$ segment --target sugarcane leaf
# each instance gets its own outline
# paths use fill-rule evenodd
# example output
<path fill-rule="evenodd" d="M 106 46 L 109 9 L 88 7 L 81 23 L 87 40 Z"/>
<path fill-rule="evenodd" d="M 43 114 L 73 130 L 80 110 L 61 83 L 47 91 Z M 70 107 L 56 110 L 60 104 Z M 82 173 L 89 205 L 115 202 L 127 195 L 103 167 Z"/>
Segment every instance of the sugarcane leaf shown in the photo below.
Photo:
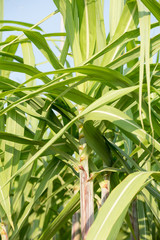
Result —
<path fill-rule="evenodd" d="M 8 46 L 4 47 L 4 48 L 3 50 L 8 53 L 7 55 L 3 55 L 1 59 L 10 62 L 8 61 L 13 61 L 14 58 L 8 55 L 12 55 L 12 56 L 16 53 L 18 46 L 18 44 L 14 44 L 16 45 Z M 10 70 L 7 71 L 3 70 L 1 71 L 1 75 L 5 77 L 9 77 L 10 73 Z M 15 40 L 16 36 L 12 35 L 10 36 L 5 40 L 7 41 L 11 41 Z"/>
<path fill-rule="evenodd" d="M 159 228 L 160 226 L 160 213 L 158 205 L 158 203 L 155 199 L 157 198 L 153 198 L 147 190 L 149 189 L 143 189 L 141 193 L 142 197 L 143 195 L 143 200 L 148 206 L 155 217 L 157 221 Z"/>
<path fill-rule="evenodd" d="M 83 63 L 84 65 L 89 63 L 98 58 L 102 56 L 106 53 L 109 53 L 113 49 L 117 47 L 118 49 L 118 47 L 121 43 L 125 44 L 132 40 L 137 38 L 140 35 L 139 28 L 138 29 L 132 30 L 129 31 L 124 33 L 115 40 L 109 44 L 101 50 L 85 61 Z M 159 26 L 159 23 L 155 23 L 151 25 L 151 29 L 152 28 Z M 106 65 L 110 63 L 107 60 Z"/>
<path fill-rule="evenodd" d="M 37 199 L 38 199 L 48 186 L 48 182 L 51 181 L 53 181 L 53 177 L 59 173 L 64 166 L 65 165 L 61 162 L 58 162 L 56 166 L 55 167 L 55 163 L 51 162 L 47 167 L 43 173 L 43 177 L 41 177 L 42 181 L 38 185 L 38 187 L 36 191 L 34 196 L 31 201 L 27 206 L 24 211 L 22 215 L 19 219 L 17 225 L 13 234 L 11 238 L 12 239 L 16 239 L 17 235 L 24 223 L 28 215 L 32 209 L 33 206 Z"/>
<path fill-rule="evenodd" d="M 55 219 L 47 228 L 42 234 L 39 239 L 39 240 L 43 240 L 47 238 L 47 239 L 51 239 L 55 234 L 65 223 L 79 208 L 80 199 L 80 195 L 79 192 L 75 194 L 75 195 L 68 203 L 61 212 Z"/>
<path fill-rule="evenodd" d="M 11 62 L 3 60 L 0 59 L 0 69 L 3 70 L 8 70 L 12 71 L 17 72 L 25 73 L 31 76 L 35 76 L 34 75 L 39 73 L 41 72 L 37 69 L 25 64 L 13 62 Z M 46 83 L 50 81 L 50 79 L 46 76 L 41 77 L 42 81 L 46 82 Z"/>
<path fill-rule="evenodd" d="M 87 240 L 94 239 L 98 240 L 99 239 L 103 240 L 107 239 L 111 239 L 112 240 L 116 239 L 117 235 L 122 224 L 130 203 L 131 201 L 138 192 L 147 184 L 146 180 L 151 176 L 152 176 L 156 175 L 160 177 L 160 173 L 156 172 L 137 172 L 131 174 L 122 181 L 111 193 L 104 204 L 101 208 L 92 226 L 91 227 L 87 236 Z"/>
<path fill-rule="evenodd" d="M 128 51 L 121 56 L 117 58 L 113 61 L 111 63 L 107 64 L 107 68 L 108 67 L 112 69 L 115 69 L 121 66 L 126 63 L 128 63 L 136 58 L 140 56 L 140 47 L 137 47 L 136 45 L 136 47 Z M 150 56 L 152 56 L 157 52 L 159 51 L 160 47 L 160 35 L 156 36 L 151 39 L 151 43 Z"/>
<path fill-rule="evenodd" d="M 20 25 L 27 27 L 32 27 L 35 25 L 33 24 L 19 21 L 7 20 L 0 20 L 0 23 L 8 23 Z M 38 26 L 33 27 L 38 30 L 42 31 L 42 28 Z"/>
<path fill-rule="evenodd" d="M 141 0 L 142 3 L 143 1 L 143 3 L 151 12 L 157 19 L 160 23 L 160 14 L 159 16 L 160 8 L 160 4 L 155 0 Z"/>
<path fill-rule="evenodd" d="M 118 22 L 116 30 L 113 37 L 111 38 L 111 42 L 112 42 L 120 38 L 120 36 L 124 34 L 126 32 L 135 29 L 138 23 L 137 20 L 137 5 L 135 1 L 127 1 L 123 9 L 123 11 L 121 14 L 119 22 Z M 120 55 L 122 51 L 120 47 L 121 47 L 120 43 L 118 46 L 108 53 L 105 54 L 103 58 L 102 65 L 103 66 L 104 66 L 113 61 L 117 55 Z M 123 42 L 124 46 L 125 46 L 124 40 Z M 119 10 L 117 10 L 121 12 L 119 7 Z"/>
<path fill-rule="evenodd" d="M 82 59 L 84 60 L 89 58 L 93 54 L 95 46 L 96 36 L 96 24 L 95 11 L 96 11 L 95 7 L 95 3 L 93 0 L 92 2 L 88 1 L 83 1 L 85 2 L 80 1 L 76 4 L 78 5 L 79 17 L 80 21 L 79 25 L 80 31 L 79 29 L 80 44 L 82 55 Z"/>
<path fill-rule="evenodd" d="M 103 3 L 99 1 L 96 1 L 95 4 L 95 10 L 96 14 L 95 12 L 96 18 L 96 37 L 95 46 L 96 44 L 95 52 L 98 52 L 103 49 L 106 45 L 106 37 L 104 21 L 103 10 Z M 94 63 L 96 65 L 101 65 L 102 57 L 100 58 L 95 60 Z"/>
<path fill-rule="evenodd" d="M 141 238 L 150 239 L 150 237 L 151 237 L 149 232 L 147 219 L 145 207 L 145 203 L 142 197 L 141 199 L 138 195 L 137 207 L 138 211 L 137 210 L 138 214 L 139 230 L 139 234 Z"/>
<path fill-rule="evenodd" d="M 56 56 L 50 48 L 42 34 L 38 32 L 34 31 L 24 31 L 25 34 L 35 45 L 42 53 L 46 58 L 52 65 L 55 69 L 59 69 L 63 68 L 63 65 L 61 64 Z"/>
<path fill-rule="evenodd" d="M 0 28 L 0 31 L 4 31 L 2 32 L 9 31 L 21 31 L 21 32 L 26 30 L 26 28 L 19 27 L 15 26 L 4 26 Z"/>
<path fill-rule="evenodd" d="M 149 115 L 149 119 L 152 130 L 153 131 L 151 116 L 150 89 L 150 65 L 149 61 L 150 37 L 150 13 L 146 7 L 138 0 L 139 19 L 140 25 L 141 47 L 140 45 L 140 68 L 139 81 L 140 85 L 139 94 L 139 107 L 140 117 L 142 126 L 143 128 L 142 109 L 142 89 L 144 74 L 144 62 L 146 62 L 146 67 L 147 87 L 148 97 Z"/>
<path fill-rule="evenodd" d="M 110 1 L 109 17 L 110 33 L 110 39 L 111 41 L 114 35 L 122 13 L 124 5 L 124 0 L 112 0 L 114 1 Z M 117 11 L 114 10 L 117 9 Z"/>
<path fill-rule="evenodd" d="M 43 144 L 42 142 L 33 140 L 19 135 L 18 137 L 18 135 L 13 133 L 13 130 L 12 133 L 6 132 L 2 132 L 1 130 L 0 134 L 0 138 L 5 140 L 8 141 L 17 143 L 22 144 L 26 144 L 33 145 L 31 144 L 39 145 Z"/>
<path fill-rule="evenodd" d="M 93 126 L 91 122 L 86 122 L 83 127 L 83 131 L 85 136 L 86 141 L 91 148 L 92 149 L 94 149 L 96 153 L 100 156 L 107 166 L 110 166 L 111 164 L 111 155 L 109 149 L 106 145 L 104 139 L 101 134 L 99 130 Z"/>
<path fill-rule="evenodd" d="M 110 121 L 123 130 L 134 137 L 134 139 L 138 138 L 140 142 L 144 143 L 149 142 L 149 143 L 154 145 L 155 148 L 159 151 L 160 151 L 160 146 L 159 142 L 150 135 L 144 130 L 139 127 L 134 121 L 125 114 L 121 112 L 121 111 L 110 106 L 106 106 L 104 107 L 103 107 L 87 114 L 85 121 L 94 120 L 106 120 Z"/>
<path fill-rule="evenodd" d="M 55 134 L 53 138 L 48 141 L 35 155 L 31 157 L 29 161 L 20 168 L 15 175 L 13 175 L 9 181 L 12 179 L 22 171 L 25 169 L 33 162 L 50 146 L 61 136 L 62 136 L 69 127 L 78 119 L 94 109 L 98 107 L 98 106 L 96 103 L 95 106 L 90 107 L 90 106 L 87 108 L 80 114 L 73 119 L 66 125 L 56 134 Z M 122 121 L 119 122 L 125 125 L 127 123 L 130 127 L 132 129 L 128 131 L 135 130 L 137 130 L 139 127 L 136 125 L 131 123 L 130 125 L 128 120 L 125 121 L 126 116 L 128 119 L 127 115 L 124 114 L 124 116 L 118 109 L 117 112 L 122 114 L 123 116 L 124 122 Z M 149 140 L 151 140 L 151 136 L 146 133 L 141 136 L 146 139 L 146 135 L 148 136 Z M 113 100 L 112 98 L 110 99 L 111 98 L 107 99 L 106 100 L 104 103 L 105 104 L 108 102 L 114 101 Z M 114 100 L 120 97 L 121 95 L 122 94 L 118 95 L 116 94 L 115 93 Z M 109 109 L 117 111 L 116 110 L 116 109 L 109 107 L 107 107 L 107 111 Z M 159 145 L 157 141 L 155 141 L 155 142 L 158 148 L 159 146 Z M 113 115 L 118 118 L 119 121 L 119 116 L 117 115 Z M 91 116 L 93 112 L 93 116 L 94 114 L 94 110 L 91 114 L 90 112 Z M 111 120 L 112 118 L 112 114 L 109 113 L 110 116 L 111 114 Z M 135 87 L 131 89 L 133 90 L 132 91 L 136 88 Z M 99 104 L 101 105 L 101 101 Z M 89 118 L 86 120 L 90 120 Z M 125 94 L 124 91 L 123 94 Z M 97 115 L 100 116 L 100 115 L 101 114 Z M 119 91 L 118 89 L 117 91 Z M 121 120 L 121 117 L 120 118 Z M 141 134 L 141 131 L 140 132 Z"/>
<path fill-rule="evenodd" d="M 14 59 L 21 63 L 23 63 L 23 59 L 20 57 L 11 53 L 3 51 L 0 51 L 0 55 L 4 57 L 9 57 Z"/>
<path fill-rule="evenodd" d="M 72 6 L 71 2 L 68 0 L 64 0 L 58 1 L 60 0 L 54 0 L 54 2 L 57 7 L 61 13 L 63 17 L 63 20 L 66 31 L 66 33 L 68 37 L 73 54 L 74 58 L 74 61 L 76 66 L 80 63 L 82 62 L 82 56 L 79 41 L 79 32 L 76 25 L 76 20 L 74 17 Z"/>

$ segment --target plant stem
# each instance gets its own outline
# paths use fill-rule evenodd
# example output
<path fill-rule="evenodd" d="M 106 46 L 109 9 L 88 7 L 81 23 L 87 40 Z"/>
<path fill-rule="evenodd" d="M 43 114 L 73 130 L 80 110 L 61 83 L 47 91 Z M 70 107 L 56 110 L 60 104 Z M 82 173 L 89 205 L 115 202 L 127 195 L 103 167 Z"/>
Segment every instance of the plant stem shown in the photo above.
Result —
<path fill-rule="evenodd" d="M 80 213 L 78 210 L 77 213 L 76 211 L 72 217 L 72 227 L 71 240 L 80 240 Z"/>
<path fill-rule="evenodd" d="M 85 240 L 89 229 L 91 226 L 94 220 L 94 212 L 93 193 L 93 183 L 92 181 L 88 181 L 89 177 L 88 159 L 89 151 L 88 146 L 87 146 L 83 132 L 83 124 L 80 124 L 79 127 L 79 139 L 80 145 L 79 149 L 80 161 L 80 200 L 81 220 L 81 228 L 82 240 Z"/>
<path fill-rule="evenodd" d="M 81 196 L 80 194 L 81 212 L 81 227 L 82 239 L 85 240 L 88 232 L 94 220 L 94 216 L 93 199 L 93 183 L 89 181 L 90 182 L 87 182 L 88 178 L 88 172 L 85 167 L 85 169 L 81 170 L 80 173 L 80 190 Z M 85 165 L 87 165 L 88 161 L 85 161 Z"/>

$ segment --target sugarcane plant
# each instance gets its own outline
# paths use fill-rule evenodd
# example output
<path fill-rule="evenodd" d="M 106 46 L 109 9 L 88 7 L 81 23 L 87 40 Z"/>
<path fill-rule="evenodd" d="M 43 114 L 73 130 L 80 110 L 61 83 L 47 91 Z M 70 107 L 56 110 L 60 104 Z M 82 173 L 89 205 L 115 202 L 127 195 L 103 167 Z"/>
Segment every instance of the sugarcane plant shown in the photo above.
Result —
<path fill-rule="evenodd" d="M 160 75 L 160 66 L 159 62 L 160 42 L 159 28 L 160 16 L 160 3 L 155 0 L 111 0 L 107 6 L 104 0 L 53 0 L 53 6 L 56 10 L 38 23 L 33 24 L 17 21 L 3 20 L 1 11 L 0 32 L 19 31 L 19 35 L 10 35 L 5 39 L 1 38 L 0 49 L 0 186 L 0 231 L 1 239 L 32 239 L 36 240 L 53 239 L 92 240 L 151 239 L 158 240 L 160 233 L 160 176 L 159 167 L 160 145 L 159 141 L 160 137 L 160 107 L 159 103 L 160 87 L 159 81 Z M 39 25 L 51 16 L 55 25 L 57 15 L 61 15 L 64 25 L 64 32 L 54 33 L 45 33 Z M 51 71 L 42 71 L 39 64 L 35 59 L 36 51 L 40 51 L 50 67 Z M 109 23 L 109 32 L 107 32 L 105 24 L 106 19 Z M 22 55 L 17 55 L 17 48 L 22 48 Z M 19 82 L 16 77 L 20 73 L 24 75 Z M 57 44 L 57 40 L 64 41 L 61 45 Z M 152 28 L 157 34 L 152 37 Z M 109 8 L 109 15 L 106 14 L 106 8 Z M 154 16 L 155 22 L 150 20 Z"/>

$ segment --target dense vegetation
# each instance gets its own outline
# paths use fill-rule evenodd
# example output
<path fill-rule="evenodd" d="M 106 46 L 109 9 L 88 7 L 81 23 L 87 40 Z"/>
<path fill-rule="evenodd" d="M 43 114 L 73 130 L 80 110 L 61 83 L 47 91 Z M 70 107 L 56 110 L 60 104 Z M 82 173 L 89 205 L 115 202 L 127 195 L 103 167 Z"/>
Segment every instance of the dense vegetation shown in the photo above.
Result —
<path fill-rule="evenodd" d="M 159 62 L 160 44 L 159 24 L 160 20 L 160 3 L 155 0 L 110 0 L 110 13 L 107 17 L 104 11 L 104 0 L 53 0 L 57 10 L 36 25 L 21 22 L 1 20 L 0 32 L 11 31 L 10 36 L 4 40 L 0 34 L 0 188 L 0 229 L 1 239 L 37 240 L 54 239 L 58 240 L 69 239 L 76 240 L 81 239 L 94 240 L 151 239 L 158 240 L 160 235 L 160 174 L 159 170 L 160 144 L 160 66 Z M 54 25 L 54 14 L 61 14 L 66 31 L 57 33 L 53 32 L 45 34 L 39 24 L 52 16 Z M 48 72 L 39 71 L 35 59 L 35 47 L 42 53 L 54 70 Z M 64 36 L 64 43 L 61 49 L 57 44 L 58 51 L 57 55 L 49 42 L 54 42 L 55 38 Z M 25 74 L 26 80 L 20 83 L 9 75 L 12 72 Z M 105 32 L 104 17 L 109 22 L 110 32 Z M 0 0 L 0 16 L 2 20 L 3 0 Z M 17 55 L 18 46 L 22 48 L 22 56 Z M 13 35 L 12 31 L 20 31 L 20 36 Z M 156 29 L 157 35 L 151 36 L 152 29 Z M 151 14 L 155 17 L 156 21 L 151 23 Z"/>

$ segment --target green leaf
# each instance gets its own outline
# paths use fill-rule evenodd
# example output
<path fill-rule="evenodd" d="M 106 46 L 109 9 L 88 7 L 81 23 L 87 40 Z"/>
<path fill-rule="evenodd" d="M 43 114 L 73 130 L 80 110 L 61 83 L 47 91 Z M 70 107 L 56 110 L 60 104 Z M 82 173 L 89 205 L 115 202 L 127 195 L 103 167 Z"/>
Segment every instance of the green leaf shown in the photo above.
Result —
<path fill-rule="evenodd" d="M 91 122 L 86 122 L 83 127 L 83 131 L 85 136 L 86 141 L 91 148 L 92 149 L 96 150 L 95 151 L 101 158 L 105 163 L 108 166 L 112 165 L 111 164 L 111 157 L 109 149 L 105 143 L 104 139 L 101 134 L 99 130 L 93 126 Z"/>
<path fill-rule="evenodd" d="M 136 47 L 128 51 L 121 56 L 112 61 L 111 63 L 107 64 L 107 68 L 108 67 L 112 69 L 115 69 L 127 63 L 128 63 L 137 58 L 140 56 L 140 47 L 136 46 Z M 160 35 L 156 35 L 158 36 L 153 37 L 151 40 L 150 57 L 154 56 L 154 54 L 158 52 L 160 49 Z"/>
<path fill-rule="evenodd" d="M 33 24 L 19 21 L 5 20 L 0 20 L 0 23 L 8 23 L 20 25 L 28 27 L 32 27 L 35 25 Z M 33 27 L 38 30 L 42 31 L 42 29 L 38 26 Z"/>
<path fill-rule="evenodd" d="M 150 65 L 149 61 L 150 43 L 150 13 L 142 3 L 138 0 L 139 17 L 140 27 L 141 46 L 140 47 L 140 67 L 139 82 L 140 86 L 139 91 L 139 108 L 140 118 L 142 126 L 143 128 L 142 109 L 142 89 L 144 74 L 144 62 L 146 62 L 146 71 L 147 85 L 148 99 L 149 115 L 149 119 L 152 130 L 153 132 L 153 129 L 151 117 L 151 112 L 150 93 Z"/>
<path fill-rule="evenodd" d="M 88 75 L 90 77 L 96 78 L 95 79 L 96 81 L 97 77 L 99 82 L 100 82 L 105 80 L 106 84 L 114 89 L 115 89 L 115 86 L 119 86 L 123 87 L 130 86 L 133 84 L 131 80 L 128 78 L 127 78 L 118 72 L 114 70 L 112 70 L 108 68 L 101 67 L 93 65 L 88 65 L 86 66 L 76 67 L 62 70 L 58 70 L 54 73 L 71 73 L 76 72 Z"/>
<path fill-rule="evenodd" d="M 157 19 L 160 23 L 160 16 L 159 11 L 160 13 L 160 4 L 155 0 L 141 0 L 142 3 L 143 1 L 143 3 L 151 12 Z"/>
<path fill-rule="evenodd" d="M 96 37 L 95 46 L 96 44 L 95 52 L 98 52 L 103 49 L 106 45 L 106 37 L 104 21 L 103 10 L 103 3 L 100 1 L 96 1 L 95 3 L 96 19 Z M 93 63 L 96 65 L 101 65 L 102 58 L 100 58 Z"/>
<path fill-rule="evenodd" d="M 28 29 L 20 27 L 14 26 L 4 26 L 0 28 L 0 32 L 3 31 L 3 32 L 8 31 L 22 31 L 22 32 Z"/>
<path fill-rule="evenodd" d="M 115 32 L 114 35 L 111 40 L 111 43 L 115 41 L 115 40 L 119 40 L 123 35 L 124 34 L 136 28 L 138 23 L 137 20 L 137 5 L 135 1 L 127 1 L 124 7 L 119 21 Z M 122 55 L 121 54 L 122 50 L 121 48 L 120 41 L 118 46 L 113 49 L 113 50 L 108 53 L 105 54 L 103 59 L 102 64 L 104 66 L 108 64 L 114 60 L 116 56 Z M 123 41 L 122 43 L 123 45 L 123 49 L 125 46 L 125 41 Z M 117 13 L 118 12 L 115 12 L 115 16 Z M 119 9 L 118 11 L 120 11 Z"/>
<path fill-rule="evenodd" d="M 109 17 L 110 33 L 110 39 L 111 41 L 113 36 L 114 36 L 117 26 L 123 10 L 124 4 L 124 0 L 114 0 L 110 1 Z M 115 10 L 116 8 L 116 12 Z"/>
<path fill-rule="evenodd" d="M 134 197 L 148 182 L 146 182 L 149 177 L 152 176 L 156 176 L 156 175 L 160 177 L 160 171 L 159 173 L 153 172 L 138 172 L 131 174 L 122 181 L 111 193 L 99 211 L 98 215 L 90 229 L 88 234 L 87 236 L 87 240 L 103 240 L 108 239 L 112 240 L 116 239 L 117 236 L 126 214 L 130 203 Z"/>
<path fill-rule="evenodd" d="M 139 127 L 134 121 L 125 114 L 119 110 L 110 106 L 106 106 L 89 113 L 88 113 L 85 119 L 85 121 L 94 120 L 98 120 L 102 121 L 103 120 L 107 120 L 111 122 L 117 126 L 121 129 L 126 133 L 127 132 L 128 134 L 133 136 L 136 142 L 136 138 L 137 139 L 142 143 L 146 144 L 146 142 L 147 142 L 151 144 L 159 151 L 160 151 L 160 146 L 159 142 L 150 135 L 144 130 Z"/>
<path fill-rule="evenodd" d="M 79 34 L 81 51 L 83 60 L 85 60 L 92 56 L 93 52 L 94 52 L 96 37 L 96 19 L 95 14 L 96 16 L 95 6 L 95 2 L 93 1 L 91 2 L 87 0 L 83 1 L 78 1 L 77 3 L 80 22 L 79 23 Z"/>
<path fill-rule="evenodd" d="M 67 37 L 64 43 L 64 44 L 60 57 L 60 62 L 64 65 L 65 62 L 68 54 L 69 44 L 68 38 Z"/>
<path fill-rule="evenodd" d="M 143 197 L 142 198 L 139 194 L 138 196 L 137 207 L 139 227 L 139 234 L 141 239 L 146 238 L 144 239 L 148 240 L 152 238 L 151 236 L 151 232 L 149 232 L 149 228 L 148 224 L 149 226 L 147 219 L 147 212 L 145 208 L 145 203 Z"/>
<path fill-rule="evenodd" d="M 17 239 L 17 235 L 24 223 L 29 214 L 33 207 L 33 206 L 37 200 L 42 194 L 48 186 L 48 183 L 49 181 L 52 182 L 55 175 L 59 174 L 59 173 L 64 166 L 65 165 L 61 162 L 58 162 L 55 167 L 55 163 L 51 162 L 47 167 L 44 172 L 41 178 L 43 180 L 39 183 L 37 183 L 38 185 L 38 187 L 34 195 L 34 196 L 28 205 L 27 205 L 20 218 L 18 221 L 17 225 L 13 234 L 11 238 L 12 239 Z"/>
<path fill-rule="evenodd" d="M 140 32 L 139 31 L 139 27 L 138 29 L 132 30 L 129 31 L 124 33 L 115 40 L 109 44 L 97 53 L 95 53 L 92 57 L 88 59 L 84 62 L 83 61 L 83 65 L 87 64 L 98 58 L 102 56 L 106 53 L 108 53 L 113 50 L 111 49 L 118 48 L 121 43 L 125 44 L 132 40 L 137 38 L 139 36 Z M 159 26 L 159 23 L 155 23 L 151 25 L 151 29 L 152 28 Z M 106 59 L 106 64 L 107 66 L 110 62 L 109 63 Z"/>
<path fill-rule="evenodd" d="M 14 134 L 13 135 L 13 130 L 12 133 L 6 132 L 0 132 L 0 138 L 8 141 L 17 143 L 22 144 L 37 145 L 39 145 L 44 144 L 42 142 L 33 140 L 25 137 L 23 137 L 19 135 L 19 136 L 16 134 L 17 132 Z"/>
<path fill-rule="evenodd" d="M 18 47 L 18 44 L 14 44 L 16 45 L 8 46 L 4 47 L 3 51 L 8 53 L 8 54 L 4 56 L 3 54 L 3 57 L 1 59 L 10 62 L 8 61 L 13 61 L 14 57 L 13 59 L 13 56 L 16 52 Z M 1 73 L 2 71 L 1 75 L 5 77 L 9 77 L 10 73 L 10 70 L 6 71 L 2 70 Z M 10 36 L 5 40 L 9 41 L 13 41 L 16 37 L 17 36 L 12 35 Z M 11 55 L 12 55 L 12 56 L 8 56 Z"/>
<path fill-rule="evenodd" d="M 4 57 L 9 57 L 14 59 L 21 63 L 23 63 L 23 59 L 20 57 L 11 53 L 3 51 L 0 51 L 0 55 Z"/>
<path fill-rule="evenodd" d="M 76 21 L 77 23 L 78 18 L 74 18 L 72 6 L 72 3 L 68 0 L 64 0 L 58 1 L 60 0 L 54 0 L 54 2 L 57 7 L 61 13 L 63 17 L 63 20 L 65 27 L 68 39 L 69 39 L 70 44 L 73 54 L 74 58 L 74 62 L 76 66 L 82 62 L 82 58 L 79 41 L 79 32 L 77 28 Z"/>
<path fill-rule="evenodd" d="M 29 66 L 35 67 L 35 59 L 33 51 L 32 44 L 29 42 L 23 42 L 25 43 L 21 43 L 22 51 L 24 60 L 24 64 L 31 65 Z"/>
<path fill-rule="evenodd" d="M 23 165 L 24 166 L 19 169 L 15 175 L 14 174 L 10 180 L 12 179 L 22 171 L 25 169 L 41 155 L 46 149 L 50 146 L 61 136 L 65 133 L 65 131 L 71 127 L 74 122 L 78 120 L 78 119 L 94 109 L 99 106 L 96 103 L 95 106 L 90 107 L 90 106 L 87 108 L 80 114 L 73 119 L 66 125 L 56 134 L 55 134 L 53 138 L 48 141 L 39 151 L 35 153 L 35 155 L 30 158 L 31 159 L 27 161 L 27 163 Z M 130 128 L 136 130 L 140 128 L 138 126 L 134 124 L 130 124 Z M 127 121 L 121 121 L 119 122 L 122 122 L 122 125 L 128 123 L 128 124 L 131 122 Z M 108 98 L 104 103 L 104 104 L 113 100 L 113 99 Z M 119 95 L 115 94 L 114 99 L 119 98 Z M 118 120 L 119 120 L 119 116 L 118 115 L 114 115 L 115 118 L 116 116 Z M 123 117 L 124 119 L 128 117 L 124 114 Z M 143 134 L 142 133 L 143 139 L 147 133 Z M 112 119 L 112 114 L 109 113 L 110 116 L 111 114 L 111 121 Z M 114 109 L 115 112 L 115 109 L 110 107 L 109 109 Z M 147 135 L 149 138 L 150 139 L 150 135 Z M 119 111 L 118 113 L 119 113 L 123 114 Z M 99 104 L 101 105 L 101 101 Z M 120 120 L 122 120 L 121 118 L 120 116 Z M 125 94 L 125 92 L 122 93 Z M 156 143 L 158 144 L 157 141 Z M 117 91 L 119 91 L 118 89 Z M 159 144 L 158 146 L 160 146 Z M 113 95 L 113 92 L 112 93 Z M 100 117 L 100 114 L 99 115 Z M 141 131 L 140 132 L 141 134 Z"/>
<path fill-rule="evenodd" d="M 143 197 L 143 200 L 148 206 L 156 219 L 159 227 L 160 227 L 160 212 L 158 204 L 158 201 L 154 200 L 157 198 L 153 198 L 149 192 L 147 190 L 149 189 L 143 189 L 141 193 Z"/>
<path fill-rule="evenodd" d="M 47 228 L 41 236 L 40 236 L 39 240 L 51 239 L 55 234 L 66 222 L 79 208 L 80 198 L 80 193 L 78 192 L 69 202 L 64 208 L 61 212 L 55 219 Z"/>
<path fill-rule="evenodd" d="M 59 61 L 58 59 L 48 45 L 44 37 L 39 32 L 33 31 L 24 31 L 25 34 L 35 45 L 42 53 L 46 58 L 52 65 L 55 69 L 59 69 L 63 68 L 63 66 Z"/>
<path fill-rule="evenodd" d="M 20 158 L 20 156 L 22 148 L 21 142 L 23 138 L 24 134 L 25 119 L 25 115 L 23 113 L 19 113 L 14 110 L 16 109 L 14 109 L 7 113 L 6 124 L 6 132 L 4 133 L 0 132 L 0 136 L 3 140 L 6 136 L 5 146 L 4 161 L 4 165 L 7 165 L 7 169 L 8 173 L 6 171 L 5 175 L 9 177 L 8 178 L 17 171 Z M 16 143 L 16 141 L 14 141 L 14 137 L 16 140 L 17 135 L 17 131 L 21 140 L 21 141 L 18 142 L 21 144 Z M 10 141 L 8 141 L 8 138 L 10 138 Z M 8 162 L 9 164 L 10 162 L 10 168 L 9 166 Z M 4 138 L 2 137 L 5 136 Z"/>
<path fill-rule="evenodd" d="M 35 166 L 36 166 L 36 163 L 32 163 L 28 168 L 26 168 L 22 175 L 20 175 L 18 183 L 18 187 L 16 189 L 15 194 L 13 197 L 13 208 L 16 213 L 17 213 L 18 216 L 18 218 L 21 213 L 20 205 L 21 207 L 23 197 L 28 197 L 28 195 L 31 190 L 27 183 L 30 178 Z M 45 122 L 40 120 L 34 135 L 31 136 L 34 137 L 34 141 L 41 140 L 45 130 Z M 41 113 L 43 117 L 47 115 L 46 109 L 48 106 L 48 104 L 44 104 L 42 101 L 41 112 L 43 113 Z M 27 160 L 36 152 L 38 148 L 36 148 L 33 144 L 28 155 L 27 153 Z"/>
<path fill-rule="evenodd" d="M 39 70 L 28 65 L 19 63 L 13 62 L 2 60 L 0 58 L 0 69 L 3 70 L 8 70 L 12 71 L 17 72 L 25 73 L 31 76 L 35 76 L 33 75 L 41 73 Z M 39 78 L 46 83 L 50 82 L 50 79 L 46 76 L 41 77 Z"/>
<path fill-rule="evenodd" d="M 33 50 L 32 45 L 32 43 L 30 42 L 23 42 L 25 43 L 21 43 L 21 46 L 24 60 L 24 64 L 31 65 L 29 66 L 35 67 L 35 59 Z M 33 130 L 35 130 L 37 126 L 37 120 L 32 118 L 28 115 L 27 116 L 27 124 L 30 124 L 31 125 Z M 30 76 L 28 75 L 26 75 L 26 86 L 29 87 L 34 87 L 32 86 L 36 85 L 36 79 L 35 81 L 31 81 L 27 82 L 28 79 L 30 79 Z M 28 106 L 29 110 L 30 110 L 33 108 L 30 106 Z"/>
<path fill-rule="evenodd" d="M 45 85 L 43 85 L 34 91 L 28 94 L 24 94 L 26 95 L 16 101 L 12 103 L 6 108 L 1 111 L 0 110 L 0 114 L 3 114 L 8 111 L 12 109 L 17 105 L 20 103 L 24 102 L 34 97 L 43 92 L 50 90 L 50 91 L 55 89 L 59 87 L 61 87 L 74 82 L 80 80 L 78 79 L 83 79 L 82 75 L 77 77 L 69 78 L 61 82 L 55 82 L 60 79 L 61 79 L 61 77 L 57 78 L 54 80 Z M 5 96 L 11 93 L 19 91 L 24 91 L 25 88 L 18 88 L 7 92 L 1 93 L 0 92 L 0 97 Z M 40 77 L 43 79 L 44 79 L 44 77 Z"/>

